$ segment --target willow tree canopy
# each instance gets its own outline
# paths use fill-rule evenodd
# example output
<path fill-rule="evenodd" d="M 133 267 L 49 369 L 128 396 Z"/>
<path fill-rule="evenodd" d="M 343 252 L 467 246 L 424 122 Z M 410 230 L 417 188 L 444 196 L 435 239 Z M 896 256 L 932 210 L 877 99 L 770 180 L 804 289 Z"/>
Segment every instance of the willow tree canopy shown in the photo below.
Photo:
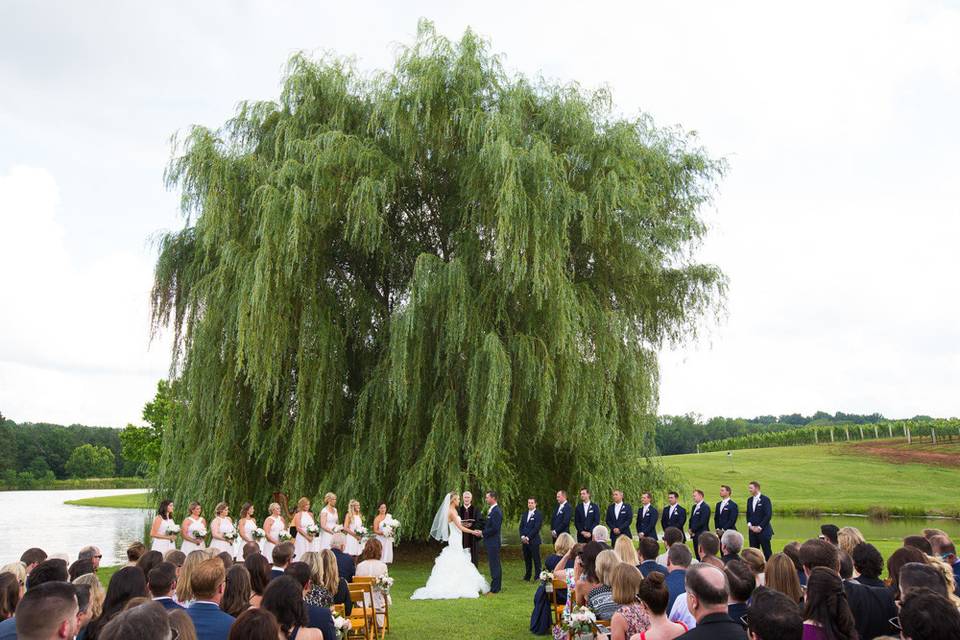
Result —
<path fill-rule="evenodd" d="M 453 43 L 422 22 L 414 45 L 400 50 L 393 71 L 363 76 L 342 59 L 293 56 L 277 102 L 241 103 L 235 117 L 218 130 L 195 126 L 177 147 L 166 180 L 181 191 L 186 227 L 161 238 L 152 299 L 155 327 L 173 327 L 180 396 L 175 426 L 166 432 L 158 489 L 179 502 L 254 499 L 262 510 L 274 490 L 315 497 L 329 491 L 361 500 L 367 513 L 383 499 L 410 534 L 427 531 L 439 498 L 450 489 L 497 488 L 503 502 L 585 484 L 601 493 L 618 484 L 630 493 L 657 486 L 659 475 L 648 463 L 658 396 L 657 347 L 686 338 L 723 295 L 724 279 L 718 268 L 694 262 L 692 254 L 706 230 L 699 213 L 722 169 L 682 130 L 656 128 L 647 117 L 630 120 L 615 116 L 609 94 L 509 74 L 474 32 Z"/>

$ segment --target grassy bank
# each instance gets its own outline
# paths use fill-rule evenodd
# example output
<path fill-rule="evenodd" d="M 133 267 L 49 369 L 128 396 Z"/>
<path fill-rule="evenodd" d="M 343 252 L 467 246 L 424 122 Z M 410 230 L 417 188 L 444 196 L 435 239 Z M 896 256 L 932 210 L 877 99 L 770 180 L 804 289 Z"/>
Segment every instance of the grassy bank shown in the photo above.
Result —
<path fill-rule="evenodd" d="M 734 497 L 744 510 L 748 484 L 752 479 L 761 482 L 763 492 L 771 498 L 776 512 L 784 514 L 849 513 L 861 514 L 922 516 L 926 515 L 960 517 L 960 506 L 952 492 L 943 489 L 960 484 L 960 468 L 932 464 L 908 463 L 862 452 L 854 445 L 838 444 L 772 448 L 734 451 L 730 457 L 724 452 L 668 456 L 661 458 L 664 464 L 677 470 L 687 482 L 687 491 L 695 487 L 705 490 L 712 504 L 716 499 L 718 485 L 728 483 L 734 490 Z M 683 503 L 689 502 L 689 496 L 683 495 Z"/>
<path fill-rule="evenodd" d="M 16 486 L 0 485 L 0 491 L 27 490 L 65 490 L 88 489 L 127 489 L 144 488 L 146 483 L 145 478 L 135 477 L 119 477 L 113 478 L 68 479 L 44 481 L 40 480 L 32 480 L 29 486 Z"/>
<path fill-rule="evenodd" d="M 98 507 L 150 509 L 155 507 L 149 493 L 139 493 L 109 496 L 103 496 L 66 501 L 65 504 L 80 506 Z"/>

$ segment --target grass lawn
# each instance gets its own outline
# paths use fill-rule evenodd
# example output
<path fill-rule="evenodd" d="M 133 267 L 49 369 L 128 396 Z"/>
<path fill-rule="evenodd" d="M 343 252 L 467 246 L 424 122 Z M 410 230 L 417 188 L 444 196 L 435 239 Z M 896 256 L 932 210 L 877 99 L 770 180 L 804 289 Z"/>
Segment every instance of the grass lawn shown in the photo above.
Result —
<path fill-rule="evenodd" d="M 687 490 L 695 487 L 705 489 L 711 504 L 715 503 L 719 484 L 728 484 L 734 489 L 734 498 L 745 511 L 748 483 L 752 480 L 760 481 L 764 493 L 771 498 L 775 512 L 790 513 L 832 512 L 865 514 L 875 512 L 903 515 L 939 515 L 960 516 L 960 504 L 951 488 L 960 484 L 960 468 L 922 464 L 889 462 L 879 457 L 861 455 L 849 444 L 769 448 L 733 451 L 730 458 L 723 452 L 666 456 L 661 459 L 666 466 L 676 469 L 687 482 Z M 684 494 L 681 501 L 686 505 L 690 498 Z"/>
<path fill-rule="evenodd" d="M 66 501 L 65 504 L 81 506 L 119 508 L 144 508 L 149 509 L 155 507 L 150 497 L 150 494 L 145 492 L 110 496 L 104 496 Z"/>

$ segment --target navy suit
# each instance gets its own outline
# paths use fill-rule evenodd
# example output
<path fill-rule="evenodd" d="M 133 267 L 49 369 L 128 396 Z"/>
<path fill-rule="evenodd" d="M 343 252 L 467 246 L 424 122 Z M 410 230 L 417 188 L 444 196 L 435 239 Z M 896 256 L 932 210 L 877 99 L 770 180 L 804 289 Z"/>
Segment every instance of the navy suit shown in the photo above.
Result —
<path fill-rule="evenodd" d="M 770 542 L 774 532 L 770 523 L 772 515 L 772 503 L 767 496 L 760 494 L 759 498 L 751 496 L 748 500 L 747 507 L 747 517 L 748 525 L 760 527 L 761 531 L 757 533 L 749 530 L 749 546 L 756 548 L 762 548 L 765 557 L 769 559 L 771 552 Z"/>
<path fill-rule="evenodd" d="M 497 593 L 501 591 L 502 572 L 500 559 L 502 512 L 498 504 L 489 509 L 482 533 L 483 540 L 487 555 L 491 576 L 491 582 L 490 593 Z"/>
<path fill-rule="evenodd" d="M 572 507 L 569 502 L 565 502 L 562 506 L 558 506 L 556 511 L 554 511 L 551 521 L 551 528 L 552 536 L 554 540 L 562 533 L 569 533 L 569 528 L 572 517 Z"/>
<path fill-rule="evenodd" d="M 631 505 L 624 502 L 621 505 L 619 517 L 616 517 L 615 508 L 615 503 L 608 506 L 605 520 L 606 524 L 611 531 L 611 542 L 615 543 L 619 535 L 624 535 L 631 537 L 631 526 L 633 519 L 633 514 Z M 613 533 L 614 528 L 619 529 L 620 534 Z"/>
<path fill-rule="evenodd" d="M 327 607 L 322 607 L 304 602 L 308 616 L 308 626 L 314 628 L 321 630 L 324 640 L 337 640 L 338 637 L 332 614 L 331 609 Z"/>
<path fill-rule="evenodd" d="M 230 630 L 235 618 L 222 611 L 218 605 L 210 602 L 194 602 L 186 611 L 194 625 L 198 640 L 227 640 Z"/>
<path fill-rule="evenodd" d="M 656 562 L 656 560 L 644 560 L 638 567 L 643 577 L 647 577 L 652 572 L 660 572 L 662 575 L 667 576 L 669 572 L 666 567 Z"/>
<path fill-rule="evenodd" d="M 666 611 L 671 611 L 676 598 L 685 593 L 685 579 L 686 569 L 675 569 L 667 574 L 665 582 L 669 592 L 669 599 Z"/>
<path fill-rule="evenodd" d="M 733 500 L 729 500 L 725 508 L 721 501 L 717 503 L 714 512 L 714 521 L 715 529 L 722 531 L 729 530 L 736 530 L 736 524 L 739 513 L 739 509 L 737 504 Z"/>
<path fill-rule="evenodd" d="M 705 501 L 701 501 L 699 505 L 695 505 L 692 509 L 689 523 L 689 527 L 691 531 L 692 541 L 695 556 L 698 562 L 700 559 L 698 545 L 698 538 L 701 533 L 708 531 L 710 523 L 710 507 Z"/>
<path fill-rule="evenodd" d="M 538 578 L 541 571 L 541 558 L 540 553 L 541 537 L 540 532 L 543 520 L 542 513 L 536 508 L 531 518 L 529 511 L 525 511 L 521 517 L 519 525 L 519 533 L 521 537 L 527 537 L 530 541 L 521 545 L 525 564 L 525 573 L 524 580 L 530 580 L 532 565 L 535 565 L 535 574 Z"/>
<path fill-rule="evenodd" d="M 683 541 L 686 542 L 686 536 L 684 528 L 686 521 L 686 511 L 681 505 L 677 504 L 671 517 L 671 505 L 665 506 L 661 516 L 661 527 L 664 531 L 669 527 L 674 527 L 680 530 L 683 537 Z"/>
<path fill-rule="evenodd" d="M 337 549 L 331 549 L 336 558 L 339 576 L 344 579 L 347 583 L 351 583 L 355 575 L 356 567 L 354 559 L 347 554 Z"/>
<path fill-rule="evenodd" d="M 656 531 L 656 526 L 658 515 L 658 511 L 654 505 L 650 504 L 647 509 L 647 513 L 645 517 L 643 511 L 643 505 L 638 511 L 636 524 L 638 535 L 645 537 L 657 538 Z"/>
<path fill-rule="evenodd" d="M 578 542 L 585 543 L 592 541 L 592 532 L 593 528 L 600 524 L 600 518 L 599 509 L 595 503 L 590 502 L 588 511 L 585 514 L 585 506 L 582 502 L 575 508 L 574 519 L 575 526 L 577 533 L 577 538 Z M 591 534 L 591 537 L 583 537 L 584 532 Z"/>
<path fill-rule="evenodd" d="M 284 569 L 272 568 L 270 574 L 270 580 L 272 580 L 276 578 L 284 575 Z"/>
<path fill-rule="evenodd" d="M 154 598 L 154 601 L 161 605 L 167 610 L 174 610 L 183 609 L 185 608 L 173 601 L 172 597 L 162 597 L 158 598 Z"/>

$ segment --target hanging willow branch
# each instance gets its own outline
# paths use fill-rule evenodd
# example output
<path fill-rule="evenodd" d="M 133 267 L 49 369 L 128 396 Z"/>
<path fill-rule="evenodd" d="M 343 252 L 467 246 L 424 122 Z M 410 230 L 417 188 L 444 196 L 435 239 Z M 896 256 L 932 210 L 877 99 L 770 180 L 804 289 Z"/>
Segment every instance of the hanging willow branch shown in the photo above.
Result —
<path fill-rule="evenodd" d="M 657 129 L 646 117 L 629 121 L 614 117 L 609 94 L 508 75 L 483 40 L 468 30 L 459 43 L 448 42 L 423 21 L 414 44 L 400 52 L 393 71 L 362 78 L 344 60 L 292 57 L 278 102 L 245 103 L 219 131 L 195 126 L 176 149 L 165 179 L 181 192 L 186 228 L 162 237 L 152 293 L 154 328 L 174 328 L 173 374 L 181 378 L 176 426 L 166 433 L 158 489 L 178 502 L 253 499 L 263 507 L 275 489 L 315 497 L 329 490 L 360 499 L 368 509 L 386 499 L 409 533 L 425 533 L 440 497 L 450 489 L 498 488 L 505 503 L 528 494 L 546 497 L 557 488 L 586 484 L 602 492 L 616 485 L 635 495 L 643 488 L 661 488 L 662 473 L 650 463 L 658 386 L 657 347 L 689 337 L 704 314 L 717 309 L 726 283 L 718 269 L 691 261 L 706 228 L 698 215 L 722 169 L 684 131 Z"/>

